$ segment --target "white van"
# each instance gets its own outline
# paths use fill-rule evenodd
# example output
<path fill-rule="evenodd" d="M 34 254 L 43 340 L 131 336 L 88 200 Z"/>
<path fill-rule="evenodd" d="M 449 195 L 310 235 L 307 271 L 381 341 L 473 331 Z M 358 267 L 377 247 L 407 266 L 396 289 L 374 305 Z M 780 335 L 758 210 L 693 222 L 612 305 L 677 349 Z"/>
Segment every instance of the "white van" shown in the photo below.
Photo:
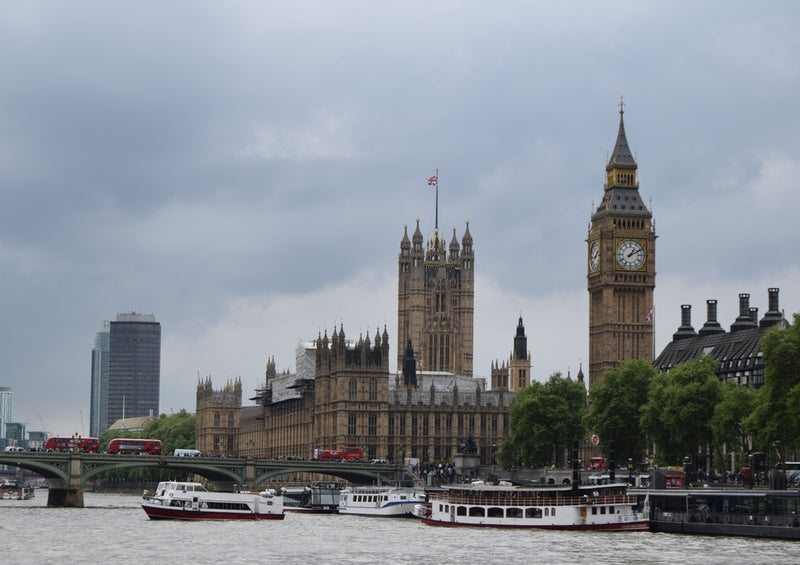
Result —
<path fill-rule="evenodd" d="M 199 457 L 202 453 L 198 450 L 194 449 L 175 449 L 172 456 L 183 457 Z"/>

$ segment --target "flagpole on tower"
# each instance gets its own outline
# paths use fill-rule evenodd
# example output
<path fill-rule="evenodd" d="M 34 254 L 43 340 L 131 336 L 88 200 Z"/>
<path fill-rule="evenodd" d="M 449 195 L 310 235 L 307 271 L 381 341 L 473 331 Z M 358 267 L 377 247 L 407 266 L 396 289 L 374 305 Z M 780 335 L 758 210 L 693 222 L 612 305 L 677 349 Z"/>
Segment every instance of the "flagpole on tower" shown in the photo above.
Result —
<path fill-rule="evenodd" d="M 438 234 L 438 168 L 437 168 L 434 176 L 428 178 L 428 184 L 434 186 L 435 190 L 435 229 Z"/>

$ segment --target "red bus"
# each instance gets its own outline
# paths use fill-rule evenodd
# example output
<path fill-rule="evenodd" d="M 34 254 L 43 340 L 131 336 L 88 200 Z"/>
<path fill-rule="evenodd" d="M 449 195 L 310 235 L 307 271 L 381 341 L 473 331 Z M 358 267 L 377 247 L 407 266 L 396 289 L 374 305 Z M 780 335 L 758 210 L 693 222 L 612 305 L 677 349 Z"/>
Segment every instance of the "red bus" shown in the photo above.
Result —
<path fill-rule="evenodd" d="M 607 460 L 602 457 L 591 457 L 589 462 L 588 469 L 607 469 Z"/>
<path fill-rule="evenodd" d="M 109 441 L 108 450 L 108 454 L 135 454 L 160 455 L 162 451 L 162 442 L 157 439 L 143 439 L 121 438 L 116 438 Z"/>
<path fill-rule="evenodd" d="M 363 452 L 361 447 L 343 447 L 339 450 L 332 450 L 332 451 L 317 449 L 314 450 L 314 459 L 321 461 L 361 461 L 363 456 Z"/>
<path fill-rule="evenodd" d="M 96 453 L 100 451 L 100 444 L 98 438 L 94 437 L 68 436 L 50 436 L 46 441 L 44 450 L 52 452 L 56 451 L 58 452 L 79 451 L 89 453 Z"/>

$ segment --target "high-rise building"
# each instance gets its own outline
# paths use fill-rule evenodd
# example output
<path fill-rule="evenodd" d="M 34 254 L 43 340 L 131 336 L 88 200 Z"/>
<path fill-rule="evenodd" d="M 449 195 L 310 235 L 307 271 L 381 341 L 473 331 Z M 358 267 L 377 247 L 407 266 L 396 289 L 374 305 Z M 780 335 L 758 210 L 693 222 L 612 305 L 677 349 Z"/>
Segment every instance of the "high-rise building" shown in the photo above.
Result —
<path fill-rule="evenodd" d="M 418 219 L 416 229 L 410 241 L 405 228 L 399 259 L 397 367 L 403 367 L 403 357 L 409 342 L 417 361 L 417 369 L 423 371 L 448 372 L 467 377 L 473 377 L 474 295 L 474 250 L 468 222 L 459 247 L 455 227 L 449 247 L 436 226 L 432 237 L 425 250 Z"/>
<path fill-rule="evenodd" d="M 13 390 L 9 387 L 0 387 L 0 438 L 6 438 L 6 424 L 12 421 L 13 407 Z"/>
<path fill-rule="evenodd" d="M 104 320 L 102 330 L 96 334 L 94 345 L 91 354 L 91 383 L 90 406 L 90 435 L 96 436 L 106 429 L 107 418 L 108 398 L 109 354 L 110 322 Z"/>
<path fill-rule="evenodd" d="M 652 362 L 654 358 L 653 329 L 653 294 L 655 286 L 655 230 L 651 212 L 641 199 L 639 192 L 638 167 L 627 142 L 623 120 L 624 106 L 620 100 L 620 120 L 616 144 L 606 168 L 606 180 L 602 200 L 592 215 L 587 240 L 587 284 L 589 295 L 589 386 L 600 380 L 605 371 L 617 368 L 622 361 L 630 359 L 645 359 Z"/>
<path fill-rule="evenodd" d="M 141 314 L 134 312 L 118 314 L 115 321 L 109 322 L 108 390 L 106 419 L 101 431 L 106 429 L 119 419 L 128 417 L 157 416 L 159 412 L 161 335 L 161 327 L 153 314 Z"/>

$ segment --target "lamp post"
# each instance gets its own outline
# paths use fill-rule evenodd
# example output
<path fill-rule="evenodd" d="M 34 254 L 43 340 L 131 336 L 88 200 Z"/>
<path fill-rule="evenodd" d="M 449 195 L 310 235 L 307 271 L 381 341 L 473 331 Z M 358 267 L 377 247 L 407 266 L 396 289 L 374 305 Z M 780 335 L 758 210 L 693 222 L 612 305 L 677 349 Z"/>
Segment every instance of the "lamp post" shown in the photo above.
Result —
<path fill-rule="evenodd" d="M 633 459 L 629 457 L 627 461 L 628 461 L 628 472 L 629 470 L 628 481 L 629 485 L 633 486 L 632 481 L 632 477 Z"/>

